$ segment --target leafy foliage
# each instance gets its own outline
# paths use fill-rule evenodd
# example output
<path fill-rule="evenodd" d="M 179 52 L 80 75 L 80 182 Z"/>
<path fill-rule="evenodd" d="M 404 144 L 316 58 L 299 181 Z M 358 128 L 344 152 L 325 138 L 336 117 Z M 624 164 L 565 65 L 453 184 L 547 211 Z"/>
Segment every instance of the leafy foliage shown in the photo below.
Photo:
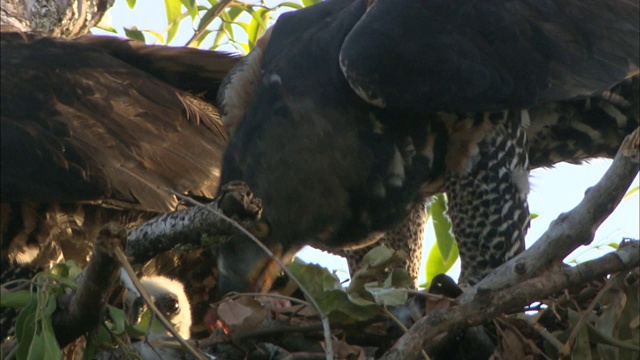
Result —
<path fill-rule="evenodd" d="M 246 54 L 255 46 L 256 42 L 273 23 L 279 14 L 285 11 L 298 9 L 315 4 L 321 0 L 306 0 L 299 2 L 283 1 L 270 6 L 265 1 L 250 3 L 221 0 L 196 1 L 192 0 L 165 0 L 164 5 L 167 23 L 166 27 L 160 31 L 152 29 L 139 29 L 135 27 L 123 29 L 123 35 L 133 40 L 145 42 L 145 35 L 149 35 L 154 43 L 189 46 L 213 50 L 229 45 L 238 51 Z M 187 24 L 187 18 L 191 23 L 193 33 L 189 40 L 182 44 L 175 43 L 176 37 L 181 28 Z M 127 0 L 128 7 L 134 11 L 136 7 L 136 0 Z M 109 25 L 101 24 L 100 28 L 107 31 L 118 32 Z"/>
<path fill-rule="evenodd" d="M 533 317 L 549 330 L 552 335 L 563 343 L 562 348 L 548 341 L 543 341 L 541 347 L 548 357 L 557 358 L 570 355 L 574 358 L 585 359 L 628 359 L 637 358 L 640 348 L 640 344 L 636 341 L 640 336 L 640 327 L 638 321 L 640 314 L 637 304 L 640 300 L 638 296 L 639 274 L 637 269 L 629 274 L 618 274 L 602 282 L 587 284 L 581 289 L 563 294 L 554 299 L 548 299 L 544 301 L 546 309 Z"/>
<path fill-rule="evenodd" d="M 1 303 L 1 307 L 24 307 L 16 319 L 15 332 L 18 344 L 15 354 L 18 359 L 62 359 L 62 353 L 55 337 L 52 321 L 52 316 L 58 306 L 58 300 L 66 294 L 68 289 L 75 290 L 77 286 L 75 280 L 82 270 L 73 260 L 65 264 L 56 264 L 51 270 L 37 274 L 30 282 L 30 290 L 20 290 L 3 294 Z"/>
<path fill-rule="evenodd" d="M 349 287 L 345 289 L 340 282 L 337 276 L 319 265 L 307 264 L 299 260 L 294 261 L 289 267 L 292 272 L 305 286 L 310 293 L 318 302 L 323 311 L 327 313 L 332 322 L 341 323 L 351 323 L 370 319 L 380 314 L 385 306 L 397 306 L 405 303 L 407 299 L 406 289 L 412 285 L 411 277 L 403 269 L 397 268 L 393 269 L 394 265 L 401 267 L 406 254 L 394 251 L 383 246 L 378 246 L 367 253 L 363 260 L 362 267 L 354 274 Z M 381 274 L 386 275 L 383 282 L 379 281 Z"/>

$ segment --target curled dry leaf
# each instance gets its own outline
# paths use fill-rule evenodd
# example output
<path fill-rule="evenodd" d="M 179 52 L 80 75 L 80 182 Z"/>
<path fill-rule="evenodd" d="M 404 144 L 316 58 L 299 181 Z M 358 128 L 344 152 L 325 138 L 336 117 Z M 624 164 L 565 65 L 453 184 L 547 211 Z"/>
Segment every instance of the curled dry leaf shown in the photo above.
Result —
<path fill-rule="evenodd" d="M 217 307 L 217 314 L 219 319 L 225 323 L 231 333 L 232 338 L 244 333 L 253 330 L 263 322 L 267 316 L 267 312 L 263 305 L 255 299 L 248 297 L 242 297 L 236 300 L 228 299 L 223 300 Z"/>

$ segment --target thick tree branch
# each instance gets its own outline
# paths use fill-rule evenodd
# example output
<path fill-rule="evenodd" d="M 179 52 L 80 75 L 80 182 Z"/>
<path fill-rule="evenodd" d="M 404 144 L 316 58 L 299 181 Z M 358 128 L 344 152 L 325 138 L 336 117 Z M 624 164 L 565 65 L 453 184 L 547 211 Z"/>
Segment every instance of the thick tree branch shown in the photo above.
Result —
<path fill-rule="evenodd" d="M 513 287 L 495 292 L 484 292 L 473 299 L 457 307 L 436 311 L 426 316 L 419 321 L 395 344 L 393 348 L 381 358 L 385 360 L 414 358 L 420 353 L 423 344 L 428 346 L 432 344 L 439 334 L 481 324 L 503 312 L 519 308 L 571 286 L 585 283 L 612 273 L 630 270 L 640 264 L 640 244 L 636 240 L 614 252 L 607 254 L 598 259 L 583 263 L 575 267 L 556 270 L 544 276 L 528 280 Z"/>
<path fill-rule="evenodd" d="M 261 201 L 253 197 L 245 183 L 232 182 L 223 186 L 219 194 L 214 201 L 205 207 L 197 206 L 169 213 L 155 218 L 130 231 L 128 235 L 128 248 L 127 255 L 133 257 L 133 263 L 143 263 L 160 253 L 171 249 L 178 244 L 196 244 L 200 245 L 203 239 L 209 239 L 212 245 L 238 232 L 229 222 L 213 214 L 210 209 L 222 213 L 232 218 L 248 229 L 252 229 L 260 217 L 262 209 Z"/>
<path fill-rule="evenodd" d="M 53 325 L 56 338 L 62 348 L 77 338 L 100 324 L 102 312 L 107 302 L 109 296 L 119 276 L 120 265 L 116 255 L 116 250 L 125 247 L 126 241 L 126 233 L 124 228 L 116 222 L 112 222 L 105 225 L 101 230 L 96 241 L 95 249 L 91 259 L 82 274 L 77 291 L 67 304 L 61 304 L 62 311 L 56 312 L 53 316 Z"/>
<path fill-rule="evenodd" d="M 85 34 L 93 27 L 97 25 L 106 12 L 113 4 L 115 0 L 49 0 L 35 1 L 13 0 L 3 0 L 1 7 L 1 24 L 12 26 L 16 30 L 27 32 L 36 31 L 58 37 L 75 37 Z"/>

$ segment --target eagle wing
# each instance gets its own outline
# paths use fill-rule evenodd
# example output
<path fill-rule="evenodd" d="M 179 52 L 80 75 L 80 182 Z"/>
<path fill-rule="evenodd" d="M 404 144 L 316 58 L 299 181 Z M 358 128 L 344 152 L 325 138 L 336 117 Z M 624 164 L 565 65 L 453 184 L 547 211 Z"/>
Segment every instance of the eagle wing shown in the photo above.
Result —
<path fill-rule="evenodd" d="M 486 1 L 446 0 L 415 1 L 411 0 L 376 0 L 344 39 L 340 53 L 340 65 L 351 86 L 364 100 L 379 107 L 400 108 L 419 112 L 432 111 L 464 112 L 469 111 L 493 111 L 508 108 L 527 107 L 543 102 L 599 95 L 629 75 L 637 72 L 639 63 L 638 0 L 601 1 L 551 0 L 490 0 Z"/>
<path fill-rule="evenodd" d="M 165 47 L 147 47 L 123 40 L 86 37 L 75 41 L 2 33 L 2 202 L 33 201 L 44 202 L 95 201 L 126 208 L 135 208 L 150 211 L 174 210 L 177 200 L 164 189 L 212 197 L 216 191 L 222 154 L 229 136 L 220 121 L 217 109 L 196 95 L 180 90 L 174 84 L 181 82 L 186 89 L 193 80 L 185 81 L 189 61 L 205 65 L 207 60 L 221 67 L 205 74 L 214 96 L 223 76 L 236 63 L 234 58 L 218 54 L 188 49 L 172 49 Z M 140 69 L 146 67 L 159 71 L 171 67 L 175 70 L 163 79 Z"/>

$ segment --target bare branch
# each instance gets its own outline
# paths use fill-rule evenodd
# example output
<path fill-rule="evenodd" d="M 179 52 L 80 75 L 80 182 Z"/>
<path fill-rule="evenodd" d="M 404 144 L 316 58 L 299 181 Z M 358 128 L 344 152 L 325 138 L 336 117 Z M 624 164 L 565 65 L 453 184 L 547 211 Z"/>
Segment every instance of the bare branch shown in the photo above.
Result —
<path fill-rule="evenodd" d="M 95 249 L 91 259 L 82 274 L 77 292 L 72 297 L 67 306 L 61 305 L 62 310 L 55 313 L 52 320 L 55 334 L 60 346 L 63 347 L 100 324 L 102 312 L 106 304 L 110 293 L 118 279 L 120 266 L 115 254 L 126 244 L 126 232 L 120 224 L 113 222 L 105 225 L 101 230 L 96 241 Z"/>
<path fill-rule="evenodd" d="M 503 312 L 521 307 L 573 285 L 585 283 L 612 273 L 630 270 L 640 264 L 640 245 L 639 241 L 632 241 L 615 252 L 607 254 L 598 259 L 583 263 L 575 267 L 556 270 L 544 276 L 529 280 L 510 288 L 504 290 L 478 293 L 474 299 L 457 307 L 436 311 L 419 320 L 382 358 L 383 360 L 415 358 L 421 351 L 423 343 L 428 346 L 432 344 L 438 335 L 451 331 L 455 331 L 472 326 L 479 325 Z"/>

